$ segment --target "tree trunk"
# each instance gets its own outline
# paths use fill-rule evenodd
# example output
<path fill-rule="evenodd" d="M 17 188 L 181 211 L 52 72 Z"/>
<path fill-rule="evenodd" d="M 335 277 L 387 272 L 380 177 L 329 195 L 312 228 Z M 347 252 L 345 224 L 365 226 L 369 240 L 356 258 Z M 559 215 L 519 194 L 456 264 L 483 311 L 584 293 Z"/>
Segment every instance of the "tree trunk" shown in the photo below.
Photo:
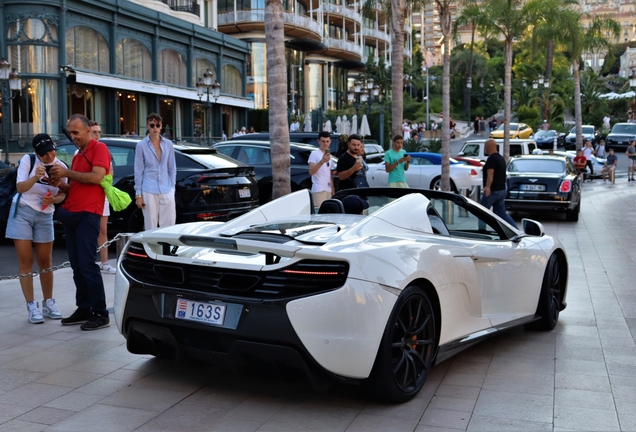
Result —
<path fill-rule="evenodd" d="M 442 159 L 441 182 L 441 187 L 443 191 L 451 191 L 450 182 L 450 108 L 450 50 L 451 14 L 448 2 L 443 2 L 443 8 L 440 12 L 440 18 L 444 49 L 443 60 L 443 110 L 442 133 Z"/>
<path fill-rule="evenodd" d="M 283 7 L 282 0 L 267 0 L 265 11 L 265 25 L 269 106 L 270 151 L 272 164 L 273 180 L 272 200 L 291 192 L 290 171 L 290 148 L 289 127 L 287 115 L 287 71 L 285 61 Z"/>
<path fill-rule="evenodd" d="M 403 134 L 402 125 L 404 119 L 403 114 L 403 94 L 404 74 L 403 70 L 404 60 L 404 34 L 405 12 L 406 5 L 404 0 L 391 0 L 391 14 L 392 52 L 391 56 L 392 84 L 391 133 L 391 137 Z"/>
<path fill-rule="evenodd" d="M 505 125 L 504 132 L 504 150 L 503 155 L 506 161 L 508 161 L 510 153 L 510 131 L 511 109 L 511 101 L 512 79 L 511 73 L 512 67 L 512 58 L 513 54 L 512 47 L 512 40 L 506 40 L 505 45 L 505 63 L 504 86 L 504 121 Z"/>
<path fill-rule="evenodd" d="M 579 62 L 577 58 L 572 61 L 573 70 L 574 86 L 574 108 L 575 114 L 576 136 L 576 150 L 581 149 L 583 145 L 582 136 L 582 110 L 581 103 L 580 80 Z"/>

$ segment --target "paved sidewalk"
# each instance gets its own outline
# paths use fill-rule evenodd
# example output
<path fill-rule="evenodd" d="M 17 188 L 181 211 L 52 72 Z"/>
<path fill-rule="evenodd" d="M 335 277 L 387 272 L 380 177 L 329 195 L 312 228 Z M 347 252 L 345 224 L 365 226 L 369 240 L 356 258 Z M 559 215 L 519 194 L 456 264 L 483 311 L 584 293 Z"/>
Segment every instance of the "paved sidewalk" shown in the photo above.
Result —
<path fill-rule="evenodd" d="M 565 244 L 571 264 L 567 306 L 554 332 L 538 332 L 516 329 L 486 341 L 435 367 L 423 391 L 410 403 L 389 406 L 371 401 L 356 388 L 336 386 L 325 392 L 315 392 L 303 383 L 291 383 L 265 378 L 235 378 L 226 371 L 208 367 L 182 367 L 150 357 L 130 354 L 115 327 L 84 333 L 78 326 L 64 327 L 51 319 L 40 325 L 29 324 L 18 281 L 0 281 L 0 431 L 306 431 L 559 431 L 580 430 L 601 431 L 636 430 L 636 231 L 633 221 L 636 214 L 636 185 L 619 178 L 618 184 L 585 183 L 581 217 L 578 223 L 563 222 L 563 216 L 543 215 L 534 216 Z M 55 296 L 64 314 L 74 311 L 74 290 L 70 268 L 56 272 Z M 105 275 L 108 301 L 112 305 L 113 276 Z"/>

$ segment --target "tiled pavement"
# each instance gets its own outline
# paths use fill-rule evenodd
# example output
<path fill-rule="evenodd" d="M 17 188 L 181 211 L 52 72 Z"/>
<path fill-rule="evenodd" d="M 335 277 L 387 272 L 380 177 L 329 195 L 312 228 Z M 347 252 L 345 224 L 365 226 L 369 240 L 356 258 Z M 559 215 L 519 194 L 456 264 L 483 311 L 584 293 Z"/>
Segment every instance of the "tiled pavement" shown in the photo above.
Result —
<path fill-rule="evenodd" d="M 584 430 L 599 431 L 636 430 L 636 223 L 636 186 L 622 177 L 616 185 L 586 182 L 580 222 L 564 223 L 561 216 L 539 215 L 548 232 L 565 243 L 570 263 L 569 303 L 554 332 L 538 332 L 516 329 L 486 341 L 435 367 L 423 391 L 411 402 L 400 405 L 376 404 L 355 388 L 337 386 L 323 392 L 315 392 L 303 383 L 290 383 L 263 378 L 235 378 L 226 371 L 212 368 L 182 367 L 152 358 L 130 354 L 115 327 L 86 333 L 75 327 L 64 327 L 49 319 L 42 325 L 29 325 L 17 281 L 0 281 L 0 431 L 303 431 L 308 430 L 349 431 L 555 431 Z M 69 268 L 56 272 L 56 297 L 63 313 L 74 311 L 74 290 Z M 113 276 L 104 275 L 111 305 Z"/>

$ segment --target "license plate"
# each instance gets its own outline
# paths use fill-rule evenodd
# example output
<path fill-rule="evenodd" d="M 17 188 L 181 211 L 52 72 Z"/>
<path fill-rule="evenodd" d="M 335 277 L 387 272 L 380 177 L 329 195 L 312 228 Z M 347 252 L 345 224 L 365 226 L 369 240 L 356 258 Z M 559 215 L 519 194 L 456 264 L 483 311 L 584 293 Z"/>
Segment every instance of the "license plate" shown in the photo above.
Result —
<path fill-rule="evenodd" d="M 544 191 L 545 189 L 545 185 L 544 185 L 523 184 L 522 184 L 520 189 L 526 191 Z"/>
<path fill-rule="evenodd" d="M 239 189 L 239 197 L 242 198 L 250 198 L 251 196 L 251 191 L 248 189 Z"/>
<path fill-rule="evenodd" d="M 176 318 L 181 319 L 206 323 L 211 324 L 223 325 L 227 306 L 214 303 L 208 303 L 192 301 L 184 299 L 178 299 L 176 307 L 175 316 Z"/>

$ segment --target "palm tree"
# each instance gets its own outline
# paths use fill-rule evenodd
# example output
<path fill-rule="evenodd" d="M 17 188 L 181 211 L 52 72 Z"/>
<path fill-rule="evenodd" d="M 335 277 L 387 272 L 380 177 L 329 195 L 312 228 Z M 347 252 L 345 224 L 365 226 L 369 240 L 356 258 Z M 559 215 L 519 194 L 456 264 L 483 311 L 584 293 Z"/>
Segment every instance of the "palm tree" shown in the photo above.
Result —
<path fill-rule="evenodd" d="M 407 8 L 406 0 L 390 0 L 391 8 L 390 20 L 392 37 L 391 54 L 392 80 L 391 91 L 392 89 L 392 103 L 391 114 L 392 122 L 392 137 L 402 133 L 403 110 L 404 54 L 404 45 L 405 41 L 404 34 L 404 27 Z"/>
<path fill-rule="evenodd" d="M 593 18 L 590 26 L 586 29 L 581 26 L 580 18 L 584 15 L 571 9 L 567 14 L 564 24 L 564 29 L 566 32 L 566 43 L 571 56 L 573 70 L 574 84 L 574 100 L 576 131 L 576 149 L 582 148 L 582 119 L 580 69 L 580 59 L 583 52 L 588 51 L 592 52 L 608 48 L 612 45 L 612 40 L 616 40 L 620 36 L 621 27 L 619 23 L 605 15 L 598 15 Z"/>
<path fill-rule="evenodd" d="M 283 5 L 282 0 L 268 0 L 266 3 L 264 20 L 265 24 L 268 86 L 269 90 L 269 117 L 270 147 L 273 175 L 273 182 L 272 199 L 291 193 L 290 168 L 290 147 L 289 128 L 287 114 L 287 71 L 285 62 L 284 39 Z"/>
<path fill-rule="evenodd" d="M 575 0 L 532 0 L 526 4 L 526 10 L 530 18 L 529 22 L 533 24 L 532 35 L 533 47 L 546 45 L 545 71 L 543 74 L 546 80 L 550 81 L 552 74 L 555 43 L 559 43 L 566 38 L 566 33 L 564 30 L 564 20 L 568 19 L 569 13 L 571 6 L 579 3 Z M 541 115 L 543 119 L 549 118 L 548 114 L 550 109 L 548 105 L 544 105 L 544 111 Z"/>
<path fill-rule="evenodd" d="M 463 8 L 461 13 L 453 25 L 453 34 L 456 34 L 459 27 L 471 26 L 470 57 L 469 60 L 468 69 L 465 74 L 465 78 L 463 86 L 466 86 L 467 78 L 473 76 L 474 45 L 476 28 L 477 27 L 478 19 L 481 14 L 481 11 L 479 6 L 475 4 L 469 4 Z M 465 92 L 465 108 L 470 108 L 470 97 L 469 92 Z M 470 127 L 470 117 L 468 120 Z"/>
<path fill-rule="evenodd" d="M 527 12 L 522 7 L 522 0 L 487 0 L 481 7 L 482 14 L 477 18 L 478 25 L 483 28 L 490 34 L 498 34 L 503 37 L 505 46 L 504 50 L 505 62 L 504 85 L 504 120 L 505 124 L 504 133 L 504 156 L 506 160 L 509 158 L 509 146 L 510 132 L 509 128 L 511 112 L 512 68 L 513 53 L 512 48 L 514 40 L 522 35 L 527 26 L 528 18 Z"/>
<path fill-rule="evenodd" d="M 442 92 L 442 109 L 443 113 L 442 126 L 442 159 L 441 182 L 441 189 L 444 191 L 450 191 L 450 97 L 450 40 L 452 28 L 452 23 L 451 6 L 454 0 L 435 0 L 440 18 L 440 26 L 443 37 L 443 69 Z"/>

